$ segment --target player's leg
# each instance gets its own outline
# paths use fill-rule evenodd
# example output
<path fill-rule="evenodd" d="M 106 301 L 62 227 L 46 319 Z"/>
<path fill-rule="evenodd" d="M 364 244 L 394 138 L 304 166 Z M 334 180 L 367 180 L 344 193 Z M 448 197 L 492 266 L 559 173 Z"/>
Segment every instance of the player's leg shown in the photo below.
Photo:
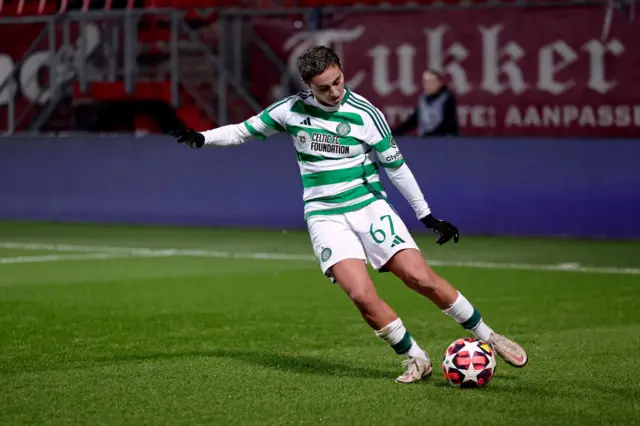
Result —
<path fill-rule="evenodd" d="M 331 267 L 331 275 L 349 297 L 360 312 L 365 321 L 371 326 L 377 336 L 390 345 L 397 354 L 408 356 L 403 365 L 406 371 L 395 380 L 400 383 L 414 383 L 430 376 L 432 371 L 431 361 L 425 351 L 421 349 L 415 340 L 406 329 L 403 322 L 393 310 L 380 298 L 370 277 L 364 261 L 359 259 L 344 259 Z"/>
<path fill-rule="evenodd" d="M 374 268 L 392 272 L 402 280 L 409 288 L 426 297 L 447 314 L 480 339 L 491 343 L 499 354 L 510 364 L 521 368 L 528 362 L 526 352 L 516 343 L 494 332 L 484 321 L 478 310 L 456 289 L 447 281 L 435 273 L 427 264 L 405 225 L 388 203 L 379 201 L 362 210 L 353 220 L 360 223 L 359 233 L 367 254 Z"/>
<path fill-rule="evenodd" d="M 435 304 L 446 314 L 455 320 L 479 339 L 490 343 L 506 362 L 517 367 L 522 367 L 527 364 L 528 358 L 526 352 L 521 346 L 509 339 L 493 331 L 484 321 L 479 311 L 457 290 L 447 281 L 435 273 L 427 264 L 422 255 L 417 249 L 409 248 L 398 252 L 386 263 L 385 269 L 393 273 L 401 279 L 408 287 L 431 300 Z"/>
<path fill-rule="evenodd" d="M 390 345 L 395 352 L 408 358 L 405 362 L 406 372 L 395 380 L 404 383 L 411 383 L 429 376 L 432 368 L 429 358 L 406 329 L 402 321 L 389 305 L 380 298 L 367 270 L 364 250 L 358 237 L 346 223 L 342 215 L 312 217 L 308 220 L 308 225 L 313 246 L 323 272 L 339 285 L 358 310 L 365 321 L 374 331 L 377 336 Z"/>
<path fill-rule="evenodd" d="M 384 269 L 391 272 L 406 284 L 409 288 L 426 297 L 442 310 L 449 309 L 456 301 L 460 297 L 460 293 L 447 281 L 435 273 L 427 264 L 419 250 L 415 248 L 404 248 L 394 253 L 391 257 L 384 265 Z"/>
<path fill-rule="evenodd" d="M 348 258 L 338 262 L 330 268 L 331 275 L 336 282 L 342 289 L 350 299 L 368 325 L 375 330 L 383 329 L 387 325 L 398 319 L 398 315 L 378 295 L 374 285 L 371 280 L 364 260 L 353 258 Z"/>

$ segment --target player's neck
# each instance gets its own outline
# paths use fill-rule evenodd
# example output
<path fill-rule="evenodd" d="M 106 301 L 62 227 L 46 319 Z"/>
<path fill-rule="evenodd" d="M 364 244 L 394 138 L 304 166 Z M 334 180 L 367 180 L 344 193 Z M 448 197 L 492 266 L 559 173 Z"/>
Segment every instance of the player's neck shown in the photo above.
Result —
<path fill-rule="evenodd" d="M 346 94 L 346 88 L 342 96 L 339 103 L 335 105 L 330 105 L 325 103 L 320 100 L 314 95 L 313 96 L 313 100 L 316 105 L 317 106 L 326 111 L 332 112 L 335 111 L 339 110 L 339 109 Z"/>

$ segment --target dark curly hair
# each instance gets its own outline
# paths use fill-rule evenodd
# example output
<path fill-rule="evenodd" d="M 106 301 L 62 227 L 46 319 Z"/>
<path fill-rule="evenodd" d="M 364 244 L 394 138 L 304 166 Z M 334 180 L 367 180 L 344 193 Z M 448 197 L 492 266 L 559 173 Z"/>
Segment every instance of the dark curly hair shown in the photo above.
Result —
<path fill-rule="evenodd" d="M 342 69 L 340 59 L 333 49 L 325 46 L 313 46 L 300 56 L 297 62 L 299 74 L 304 82 L 308 84 L 312 78 L 320 74 L 330 67 L 336 65 Z"/>

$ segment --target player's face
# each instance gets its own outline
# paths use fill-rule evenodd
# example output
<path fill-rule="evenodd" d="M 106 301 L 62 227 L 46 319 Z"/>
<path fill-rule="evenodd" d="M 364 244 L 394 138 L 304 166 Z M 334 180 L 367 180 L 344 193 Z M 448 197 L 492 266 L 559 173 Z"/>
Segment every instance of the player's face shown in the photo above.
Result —
<path fill-rule="evenodd" d="M 340 103 L 344 95 L 344 76 L 342 70 L 337 66 L 332 66 L 324 71 L 324 72 L 316 76 L 311 80 L 309 85 L 317 101 L 328 106 L 335 106 Z"/>
<path fill-rule="evenodd" d="M 423 88 L 427 94 L 432 94 L 437 92 L 440 88 L 442 84 L 439 78 L 435 75 L 427 71 L 423 75 Z"/>

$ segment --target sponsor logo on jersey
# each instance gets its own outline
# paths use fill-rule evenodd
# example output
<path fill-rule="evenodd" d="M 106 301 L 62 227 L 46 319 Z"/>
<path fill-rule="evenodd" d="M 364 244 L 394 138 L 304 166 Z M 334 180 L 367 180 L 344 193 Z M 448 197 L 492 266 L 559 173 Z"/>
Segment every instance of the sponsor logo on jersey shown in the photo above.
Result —
<path fill-rule="evenodd" d="M 315 131 L 312 135 L 311 141 L 313 142 L 324 143 L 336 144 L 340 144 L 340 138 L 337 136 L 329 134 L 315 133 Z"/>
<path fill-rule="evenodd" d="M 344 154 L 350 154 L 350 146 L 340 145 L 340 139 L 338 136 L 329 134 L 319 133 L 313 132 L 310 138 L 310 150 L 317 152 L 331 153 Z"/>
<path fill-rule="evenodd" d="M 385 159 L 386 162 L 391 162 L 397 160 L 399 160 L 403 158 L 401 153 L 400 152 L 396 152 L 395 154 L 387 156 Z"/>

